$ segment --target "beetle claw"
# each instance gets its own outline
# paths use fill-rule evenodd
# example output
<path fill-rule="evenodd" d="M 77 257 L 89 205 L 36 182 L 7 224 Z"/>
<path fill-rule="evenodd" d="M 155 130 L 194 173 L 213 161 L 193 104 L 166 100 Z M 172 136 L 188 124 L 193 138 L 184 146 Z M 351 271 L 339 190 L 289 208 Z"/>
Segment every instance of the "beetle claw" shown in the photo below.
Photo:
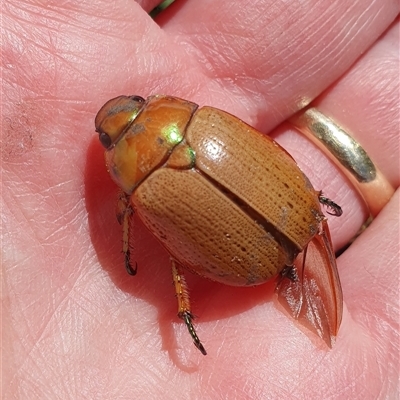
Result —
<path fill-rule="evenodd" d="M 184 321 L 193 340 L 194 344 L 200 351 L 203 355 L 207 355 L 207 353 L 199 338 L 198 337 L 192 322 L 193 317 L 190 312 L 185 311 L 179 314 L 179 317 L 184 320 Z"/>
<path fill-rule="evenodd" d="M 322 195 L 322 192 L 320 192 L 318 198 L 319 196 L 319 202 L 324 205 L 328 207 L 328 209 L 326 212 L 330 215 L 338 217 L 342 215 L 343 212 L 341 207 L 333 201 L 326 197 Z"/>
<path fill-rule="evenodd" d="M 135 268 L 132 267 L 130 260 L 130 250 L 128 249 L 125 254 L 125 267 L 128 274 L 132 276 L 136 275 L 137 271 L 137 262 L 135 262 Z"/>
<path fill-rule="evenodd" d="M 298 276 L 296 268 L 292 265 L 288 265 L 284 267 L 284 269 L 280 272 L 280 276 L 281 280 L 284 278 L 286 278 L 293 282 L 295 282 L 299 279 Z"/>

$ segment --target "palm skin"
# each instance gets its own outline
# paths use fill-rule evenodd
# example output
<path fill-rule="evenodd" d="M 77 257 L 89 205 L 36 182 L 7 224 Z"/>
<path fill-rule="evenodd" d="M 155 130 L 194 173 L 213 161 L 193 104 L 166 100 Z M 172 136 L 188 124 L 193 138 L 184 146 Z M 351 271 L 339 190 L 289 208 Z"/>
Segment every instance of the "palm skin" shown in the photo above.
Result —
<path fill-rule="evenodd" d="M 345 214 L 339 219 L 329 219 L 335 250 L 347 244 L 368 217 L 364 202 L 331 162 L 306 139 L 283 122 L 306 103 L 316 98 L 317 107 L 350 128 L 395 189 L 399 185 L 397 40 L 398 6 L 395 1 L 351 2 L 352 8 L 343 3 L 329 7 L 311 0 L 305 3 L 246 2 L 180 2 L 160 16 L 156 23 L 147 16 L 151 3 L 67 3 L 64 9 L 54 2 L 45 8 L 33 1 L 17 8 L 10 2 L 5 2 L 2 33 L 3 111 L 2 165 L 3 383 L 4 398 L 241 398 L 328 398 L 392 398 L 398 389 L 399 299 L 398 262 L 399 258 L 398 191 L 365 232 L 337 259 L 346 305 L 336 345 L 330 351 L 302 331 L 275 306 L 272 283 L 253 288 L 231 288 L 187 274 L 197 331 L 209 354 L 205 358 L 194 347 L 183 323 L 178 319 L 167 254 L 137 220 L 132 242 L 138 266 L 138 276 L 130 277 L 125 273 L 121 251 L 121 230 L 115 218 L 116 187 L 105 170 L 102 148 L 94 132 L 93 117 L 106 100 L 121 94 L 149 95 L 162 92 L 224 109 L 272 136 L 291 153 L 315 187 L 340 204 Z"/>

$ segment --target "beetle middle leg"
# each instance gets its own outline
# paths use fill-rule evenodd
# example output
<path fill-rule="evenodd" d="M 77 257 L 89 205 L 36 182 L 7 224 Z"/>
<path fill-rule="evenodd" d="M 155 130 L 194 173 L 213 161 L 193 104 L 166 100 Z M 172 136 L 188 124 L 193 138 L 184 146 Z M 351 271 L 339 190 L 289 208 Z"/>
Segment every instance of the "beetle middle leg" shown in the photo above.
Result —
<path fill-rule="evenodd" d="M 206 351 L 197 335 L 194 327 L 192 323 L 193 317 L 191 310 L 188 291 L 187 285 L 182 271 L 180 266 L 171 258 L 171 265 L 174 284 L 177 297 L 178 301 L 178 315 L 185 323 L 196 347 L 198 348 L 203 355 L 207 355 Z"/>
<path fill-rule="evenodd" d="M 135 268 L 132 267 L 130 256 L 129 238 L 130 236 L 130 226 L 132 219 L 133 209 L 130 203 L 130 196 L 125 193 L 121 191 L 119 197 L 117 204 L 117 211 L 116 213 L 118 222 L 122 225 L 123 235 L 123 246 L 122 251 L 124 255 L 125 265 L 126 271 L 132 276 L 136 275 L 137 269 L 137 265 L 135 262 Z"/>

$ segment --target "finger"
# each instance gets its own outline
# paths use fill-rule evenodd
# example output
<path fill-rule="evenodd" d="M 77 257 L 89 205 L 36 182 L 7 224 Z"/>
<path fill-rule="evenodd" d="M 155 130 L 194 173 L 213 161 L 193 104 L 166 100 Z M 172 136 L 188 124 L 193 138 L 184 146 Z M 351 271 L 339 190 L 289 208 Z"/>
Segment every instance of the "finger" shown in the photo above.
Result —
<path fill-rule="evenodd" d="M 398 372 L 399 306 L 399 275 L 398 271 L 399 249 L 399 194 L 398 190 L 391 200 L 369 227 L 340 258 L 342 285 L 348 311 L 345 315 L 341 334 L 344 340 L 342 342 L 347 348 L 347 355 L 353 353 L 355 359 L 363 360 L 363 365 L 369 365 L 357 380 L 361 390 L 370 380 L 371 376 L 382 376 L 376 383 L 375 393 L 387 393 L 387 397 L 396 392 Z"/>
<path fill-rule="evenodd" d="M 319 97 L 312 104 L 344 128 L 364 147 L 376 166 L 394 189 L 398 187 L 399 178 L 398 164 L 399 154 L 398 131 L 395 126 L 398 103 L 397 85 L 398 79 L 398 51 L 395 38 L 398 27 L 396 22 L 381 38 L 346 74 Z M 358 230 L 368 217 L 367 205 L 354 186 L 330 160 L 306 138 L 295 130 L 282 127 L 277 139 L 294 157 L 316 188 L 324 190 L 325 194 L 340 204 L 345 212 L 341 218 L 329 218 L 337 248 L 345 245 Z"/>
<path fill-rule="evenodd" d="M 354 139 L 358 141 L 367 152 L 377 166 L 395 188 L 399 185 L 399 171 L 398 167 L 399 153 L 398 109 L 399 103 L 398 93 L 399 81 L 398 69 L 399 65 L 398 40 L 399 20 L 397 20 L 381 37 L 360 61 L 340 80 L 315 103 L 318 109 L 331 115 L 350 131 Z"/>
<path fill-rule="evenodd" d="M 341 272 L 342 284 L 346 297 L 346 303 L 353 318 L 366 328 L 369 322 L 373 322 L 372 333 L 376 336 L 380 335 L 378 328 L 383 321 L 374 320 L 375 317 L 386 319 L 389 326 L 398 325 L 398 295 L 399 289 L 398 282 L 399 232 L 399 191 L 397 191 L 387 206 L 373 222 L 341 257 L 340 262 L 344 267 Z"/>
<path fill-rule="evenodd" d="M 179 11 L 167 12 L 159 21 L 163 28 L 188 55 L 199 74 L 208 76 L 211 81 L 195 96 L 208 104 L 221 107 L 221 102 L 233 113 L 263 130 L 267 130 L 318 95 L 345 72 L 354 62 L 384 31 L 398 13 L 398 5 L 388 1 L 354 1 L 351 8 L 344 2 L 329 4 L 312 0 L 304 2 L 284 2 L 258 1 L 256 13 L 253 1 L 218 2 L 218 8 L 213 1 L 189 1 L 180 3 Z M 185 83 L 185 74 L 181 78 Z M 191 83 L 186 81 L 189 88 Z"/>
<path fill-rule="evenodd" d="M 162 2 L 159 0 L 136 0 L 136 3 L 140 5 L 147 13 L 149 13 L 156 7 L 162 5 Z M 172 0 L 171 1 L 172 3 Z"/>

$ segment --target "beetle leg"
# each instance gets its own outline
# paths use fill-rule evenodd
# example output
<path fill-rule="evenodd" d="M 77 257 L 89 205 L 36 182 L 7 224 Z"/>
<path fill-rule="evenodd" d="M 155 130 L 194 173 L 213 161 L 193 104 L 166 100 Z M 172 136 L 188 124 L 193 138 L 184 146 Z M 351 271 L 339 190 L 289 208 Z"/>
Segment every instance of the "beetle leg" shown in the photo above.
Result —
<path fill-rule="evenodd" d="M 191 310 L 188 291 L 187 285 L 182 271 L 179 265 L 171 258 L 171 264 L 173 279 L 175 287 L 176 294 L 178 301 L 178 317 L 182 319 L 186 324 L 186 325 L 195 345 L 200 351 L 203 355 L 207 355 L 206 351 L 197 335 L 194 327 L 192 323 L 193 317 Z"/>
<path fill-rule="evenodd" d="M 302 256 L 302 263 L 300 267 L 301 271 L 299 271 L 299 267 L 295 265 L 286 265 L 280 273 L 275 290 L 278 294 L 278 296 L 284 291 L 286 286 L 291 286 L 292 292 L 295 287 L 297 292 L 291 302 L 291 310 L 292 316 L 296 319 L 298 319 L 301 309 L 303 306 L 304 292 L 303 288 L 304 270 L 308 245 L 301 254 Z M 284 298 L 287 300 L 288 298 L 285 294 Z M 287 282 L 283 281 L 287 278 Z"/>
<path fill-rule="evenodd" d="M 318 195 L 319 199 L 319 202 L 324 205 L 328 207 L 327 213 L 331 215 L 336 216 L 338 217 L 342 215 L 343 212 L 341 207 L 333 201 L 328 198 L 324 196 L 323 195 L 321 190 Z"/>
<path fill-rule="evenodd" d="M 125 265 L 126 270 L 128 274 L 133 276 L 136 275 L 137 269 L 137 263 L 135 263 L 135 268 L 133 268 L 131 263 L 130 256 L 129 238 L 130 236 L 130 225 L 132 221 L 131 217 L 133 213 L 133 209 L 129 202 L 130 196 L 125 193 L 121 191 L 119 197 L 117 204 L 117 218 L 118 222 L 122 225 L 123 235 L 123 245 L 122 251 L 124 255 Z"/>
<path fill-rule="evenodd" d="M 277 285 L 279 285 L 284 278 L 286 278 L 293 282 L 296 282 L 299 278 L 297 273 L 297 269 L 292 265 L 288 265 L 284 267 L 280 273 L 279 280 Z"/>

